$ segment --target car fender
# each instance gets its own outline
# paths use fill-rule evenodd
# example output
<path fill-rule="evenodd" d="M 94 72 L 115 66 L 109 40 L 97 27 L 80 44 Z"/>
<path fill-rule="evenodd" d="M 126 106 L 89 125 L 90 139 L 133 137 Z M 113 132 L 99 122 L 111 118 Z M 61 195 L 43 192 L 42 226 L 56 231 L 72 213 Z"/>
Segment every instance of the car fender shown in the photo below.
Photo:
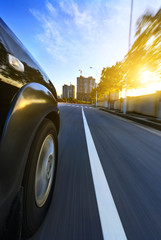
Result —
<path fill-rule="evenodd" d="M 6 205 L 6 200 L 10 198 L 10 202 L 14 198 L 20 187 L 22 182 L 25 167 L 31 144 L 38 128 L 42 121 L 46 116 L 52 116 L 53 120 L 58 129 L 59 123 L 59 112 L 57 106 L 57 102 L 54 97 L 52 93 L 44 86 L 38 83 L 29 83 L 24 86 L 20 89 L 16 95 L 13 100 L 6 120 L 1 139 L 0 146 L 0 202 L 0 213 L 5 202 Z"/>

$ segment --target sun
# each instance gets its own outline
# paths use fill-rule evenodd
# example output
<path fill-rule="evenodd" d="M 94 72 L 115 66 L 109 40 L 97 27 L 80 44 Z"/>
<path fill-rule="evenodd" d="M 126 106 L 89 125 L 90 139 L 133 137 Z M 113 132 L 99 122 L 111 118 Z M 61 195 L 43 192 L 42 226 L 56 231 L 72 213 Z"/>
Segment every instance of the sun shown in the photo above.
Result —
<path fill-rule="evenodd" d="M 140 78 L 141 82 L 141 83 L 145 84 L 143 83 L 148 83 L 152 81 L 153 81 L 153 76 L 152 72 L 151 72 L 148 70 L 144 71 L 141 73 L 141 80 Z"/>
<path fill-rule="evenodd" d="M 141 82 L 141 86 L 136 89 L 128 89 L 127 92 L 127 96 L 131 96 L 131 97 L 150 94 L 156 93 L 156 91 L 160 91 L 161 89 L 161 80 L 160 75 L 158 75 L 155 73 L 148 70 L 141 70 L 139 76 L 140 74 L 139 81 Z M 125 89 L 120 93 L 120 97 L 124 98 L 125 96 Z"/>

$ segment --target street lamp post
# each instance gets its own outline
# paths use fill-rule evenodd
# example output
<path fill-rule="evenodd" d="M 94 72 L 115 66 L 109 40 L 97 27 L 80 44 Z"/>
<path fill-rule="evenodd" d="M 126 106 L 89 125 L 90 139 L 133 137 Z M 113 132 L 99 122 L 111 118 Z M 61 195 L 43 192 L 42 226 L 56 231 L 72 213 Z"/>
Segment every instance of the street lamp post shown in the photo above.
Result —
<path fill-rule="evenodd" d="M 93 69 L 96 71 L 96 79 L 97 77 L 97 70 L 95 68 L 91 67 L 88 68 Z M 96 108 L 97 106 L 97 89 L 96 91 Z M 97 87 L 96 80 L 95 82 L 95 89 Z"/>
<path fill-rule="evenodd" d="M 132 19 L 133 5 L 133 0 L 131 0 L 131 4 L 130 17 L 129 33 L 129 37 L 128 48 L 128 52 L 130 50 L 131 40 L 131 33 L 132 23 Z M 125 95 L 125 99 L 124 103 L 123 114 L 126 114 L 127 102 L 127 88 L 128 80 L 126 76 L 126 82 Z"/>

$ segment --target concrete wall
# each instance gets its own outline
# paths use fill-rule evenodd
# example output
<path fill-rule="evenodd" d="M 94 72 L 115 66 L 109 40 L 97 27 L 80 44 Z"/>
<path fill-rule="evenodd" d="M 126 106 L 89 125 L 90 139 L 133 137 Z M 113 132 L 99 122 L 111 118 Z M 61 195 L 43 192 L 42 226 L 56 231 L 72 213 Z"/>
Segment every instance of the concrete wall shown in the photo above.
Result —
<path fill-rule="evenodd" d="M 104 101 L 98 101 L 98 104 L 96 104 L 100 107 L 108 107 L 108 101 L 106 100 Z"/>
<path fill-rule="evenodd" d="M 158 96 L 157 101 L 158 103 L 157 108 L 157 116 L 160 120 L 161 118 L 161 92 L 158 92 Z"/>
<path fill-rule="evenodd" d="M 146 95 L 134 97 L 128 97 L 127 102 L 127 112 L 134 112 L 142 114 L 151 116 L 155 116 L 156 114 L 156 106 L 157 94 L 149 94 L 151 95 Z"/>
<path fill-rule="evenodd" d="M 161 119 L 161 91 L 156 92 L 158 93 L 146 95 L 134 97 L 128 97 L 127 100 L 127 112 L 133 112 L 150 116 L 157 117 Z M 112 101 L 111 107 L 113 108 L 111 109 L 120 110 L 122 113 L 123 111 L 124 99 L 119 99 L 114 101 Z M 99 102 L 98 100 L 98 106 L 101 106 L 108 107 L 108 105 L 107 101 L 103 101 Z"/>
<path fill-rule="evenodd" d="M 116 100 L 114 103 L 114 109 L 116 110 L 120 110 L 121 108 L 121 101 L 120 100 Z"/>

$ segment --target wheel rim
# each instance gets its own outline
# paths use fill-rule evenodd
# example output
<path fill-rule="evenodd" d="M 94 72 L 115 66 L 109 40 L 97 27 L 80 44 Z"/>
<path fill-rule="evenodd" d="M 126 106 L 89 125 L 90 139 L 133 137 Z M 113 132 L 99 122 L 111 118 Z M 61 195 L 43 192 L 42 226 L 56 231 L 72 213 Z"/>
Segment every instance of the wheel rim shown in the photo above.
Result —
<path fill-rule="evenodd" d="M 51 188 L 53 176 L 54 175 L 55 163 L 55 148 L 54 141 L 52 135 L 48 135 L 45 139 L 41 147 L 39 155 L 36 169 L 35 182 L 35 197 L 36 203 L 38 207 L 42 207 L 45 203 L 47 199 Z"/>

